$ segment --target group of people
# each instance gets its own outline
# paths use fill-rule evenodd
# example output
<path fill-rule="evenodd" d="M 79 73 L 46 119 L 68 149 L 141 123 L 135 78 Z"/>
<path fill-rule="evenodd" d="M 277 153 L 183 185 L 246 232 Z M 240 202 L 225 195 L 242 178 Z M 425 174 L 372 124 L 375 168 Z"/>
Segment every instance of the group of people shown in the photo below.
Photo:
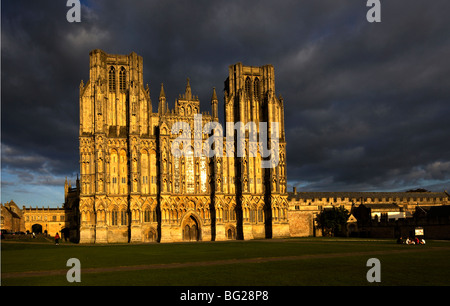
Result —
<path fill-rule="evenodd" d="M 410 237 L 407 237 L 406 240 L 403 240 L 403 237 L 399 237 L 397 241 L 398 244 L 406 244 L 410 245 L 415 244 L 425 244 L 425 240 L 423 238 L 419 239 L 418 237 L 413 237 L 415 238 L 410 239 Z"/>

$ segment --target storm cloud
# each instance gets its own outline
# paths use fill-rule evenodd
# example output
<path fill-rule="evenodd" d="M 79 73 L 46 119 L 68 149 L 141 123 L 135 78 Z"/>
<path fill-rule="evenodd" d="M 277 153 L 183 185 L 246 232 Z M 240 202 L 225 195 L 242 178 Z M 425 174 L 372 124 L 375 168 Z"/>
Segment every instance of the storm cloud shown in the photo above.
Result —
<path fill-rule="evenodd" d="M 66 1 L 9 1 L 2 2 L 1 132 L 2 156 L 2 202 L 12 199 L 21 205 L 56 205 L 63 202 L 63 184 L 66 176 L 74 183 L 78 170 L 79 83 L 89 79 L 89 52 L 96 48 L 115 54 L 137 53 L 144 58 L 144 82 L 148 83 L 154 111 L 156 111 L 160 84 L 164 83 L 167 99 L 171 108 L 179 94 L 184 92 L 186 77 L 190 78 L 193 94 L 199 96 L 203 110 L 209 111 L 213 86 L 218 89 L 220 116 L 223 116 L 223 85 L 228 73 L 228 66 L 238 62 L 255 66 L 274 64 L 276 76 L 276 93 L 284 98 L 287 147 L 288 187 L 306 191 L 401 191 L 420 187 L 435 191 L 447 190 L 450 183 L 450 59 L 450 22 L 447 16 L 450 9 L 450 3 L 444 0 L 428 1 L 382 1 L 382 23 L 367 23 L 365 1 L 337 1 L 329 0 L 307 1 L 209 1 L 203 0 L 167 1 L 82 1 L 81 23 L 68 23 Z"/>

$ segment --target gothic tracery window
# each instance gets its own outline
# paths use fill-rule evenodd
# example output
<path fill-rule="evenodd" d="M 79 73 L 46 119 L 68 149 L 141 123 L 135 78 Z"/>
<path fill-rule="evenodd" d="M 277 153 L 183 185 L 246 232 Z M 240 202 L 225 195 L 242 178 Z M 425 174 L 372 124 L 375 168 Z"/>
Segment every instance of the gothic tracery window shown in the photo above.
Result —
<path fill-rule="evenodd" d="M 126 210 L 121 210 L 121 225 L 127 225 L 128 223 L 128 215 Z"/>
<path fill-rule="evenodd" d="M 251 82 L 250 77 L 247 77 L 245 81 L 245 91 L 247 98 L 250 98 L 251 96 Z"/>
<path fill-rule="evenodd" d="M 125 91 L 126 87 L 126 71 L 124 67 L 121 67 L 119 74 L 119 90 L 121 91 Z"/>
<path fill-rule="evenodd" d="M 148 152 L 144 149 L 141 153 L 141 192 L 145 194 L 149 194 L 149 184 L 148 180 L 149 174 L 149 163 Z"/>
<path fill-rule="evenodd" d="M 115 91 L 116 87 L 115 70 L 116 69 L 112 66 L 111 65 L 109 72 L 109 80 L 108 78 L 109 90 L 111 91 Z"/>
<path fill-rule="evenodd" d="M 111 180 L 112 186 L 111 184 L 110 191 L 111 193 L 116 194 L 118 193 L 118 186 L 117 181 L 119 164 L 118 161 L 118 155 L 116 150 L 112 150 L 111 154 L 109 155 L 111 156 L 110 161 L 110 170 Z"/>
<path fill-rule="evenodd" d="M 254 92 L 253 90 L 255 100 L 258 100 L 260 96 L 260 83 L 258 78 L 256 78 L 254 82 Z"/>
<path fill-rule="evenodd" d="M 113 209 L 113 211 L 111 213 L 111 225 L 118 225 L 118 213 L 117 209 Z"/>
<path fill-rule="evenodd" d="M 194 193 L 195 187 L 195 181 L 194 162 L 194 158 L 192 149 L 191 148 L 187 150 L 185 157 L 186 177 L 186 193 Z"/>
<path fill-rule="evenodd" d="M 174 175 L 173 179 L 174 183 L 174 192 L 176 193 L 180 193 L 180 157 L 174 157 L 173 161 L 174 167 Z"/>
<path fill-rule="evenodd" d="M 205 156 L 202 156 L 200 159 L 200 192 L 202 193 L 206 193 L 207 191 L 207 182 L 208 184 L 207 175 L 207 161 Z"/>

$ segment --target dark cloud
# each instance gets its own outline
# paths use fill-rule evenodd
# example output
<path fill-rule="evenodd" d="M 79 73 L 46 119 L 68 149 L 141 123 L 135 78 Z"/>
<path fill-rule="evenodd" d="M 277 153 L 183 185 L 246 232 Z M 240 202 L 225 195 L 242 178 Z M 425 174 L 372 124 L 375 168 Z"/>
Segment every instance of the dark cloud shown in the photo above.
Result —
<path fill-rule="evenodd" d="M 82 1 L 82 23 L 67 23 L 65 1 L 7 1 L 2 4 L 2 165 L 3 193 L 8 195 L 9 186 L 19 184 L 58 184 L 66 175 L 74 179 L 78 171 L 78 85 L 89 78 L 89 51 L 98 48 L 110 53 L 128 54 L 134 51 L 144 58 L 144 82 L 149 83 L 154 112 L 157 107 L 160 82 L 164 82 L 170 108 L 185 86 L 185 80 L 189 76 L 194 94 L 199 96 L 203 110 L 210 110 L 211 87 L 217 87 L 219 96 L 228 72 L 228 66 L 240 61 L 247 65 L 273 64 L 275 68 L 277 92 L 284 97 L 286 130 L 288 146 L 288 184 L 308 190 L 403 190 L 412 186 L 427 186 L 441 191 L 449 185 L 450 127 L 448 120 L 450 113 L 450 64 L 447 58 L 450 53 L 450 23 L 446 13 L 450 8 L 448 1 L 382 1 L 382 23 L 367 23 L 365 2 L 324 0 L 312 1 L 103 1 Z"/>

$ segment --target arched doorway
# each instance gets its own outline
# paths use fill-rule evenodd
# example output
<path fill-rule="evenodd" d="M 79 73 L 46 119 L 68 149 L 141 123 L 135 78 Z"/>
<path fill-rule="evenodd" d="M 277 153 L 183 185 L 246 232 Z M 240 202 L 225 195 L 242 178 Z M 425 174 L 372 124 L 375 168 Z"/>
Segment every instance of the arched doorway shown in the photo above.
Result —
<path fill-rule="evenodd" d="M 234 227 L 228 227 L 227 231 L 226 229 L 226 234 L 225 234 L 227 239 L 229 240 L 233 240 L 236 239 L 236 231 Z"/>
<path fill-rule="evenodd" d="M 42 225 L 40 224 L 36 224 L 32 225 L 32 232 L 34 232 L 36 234 L 42 234 L 43 230 L 42 232 Z"/>
<path fill-rule="evenodd" d="M 182 232 L 183 240 L 186 241 L 199 241 L 200 239 L 200 227 L 198 222 L 194 216 L 190 215 L 184 222 L 184 226 L 182 228 L 183 234 Z"/>
<path fill-rule="evenodd" d="M 157 240 L 157 233 L 155 229 L 151 228 L 147 233 L 145 239 L 146 237 L 146 242 L 156 242 Z"/>

